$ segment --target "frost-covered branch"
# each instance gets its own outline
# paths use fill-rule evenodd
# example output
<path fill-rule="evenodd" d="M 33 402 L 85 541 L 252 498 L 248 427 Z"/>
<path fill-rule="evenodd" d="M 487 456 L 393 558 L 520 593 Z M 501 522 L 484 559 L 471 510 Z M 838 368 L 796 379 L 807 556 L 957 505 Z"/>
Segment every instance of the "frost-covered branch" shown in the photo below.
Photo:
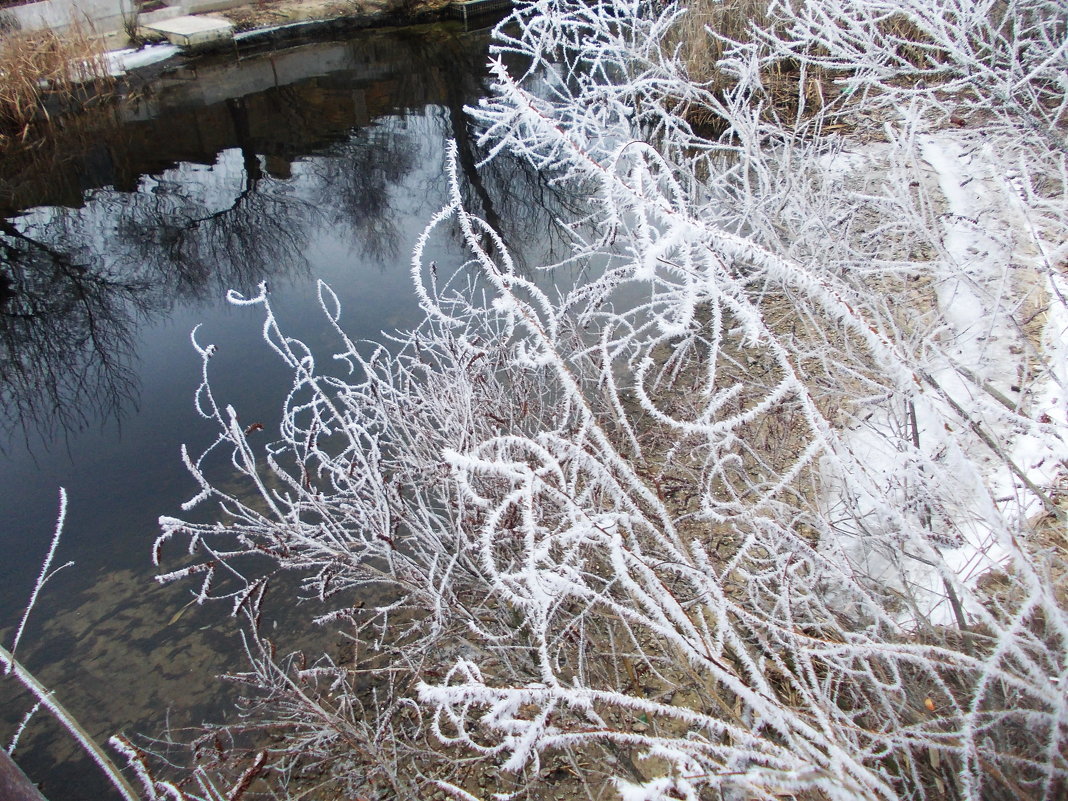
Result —
<path fill-rule="evenodd" d="M 255 619 L 263 580 L 250 574 L 234 588 L 215 590 L 218 574 L 241 577 L 244 556 L 300 572 L 305 590 L 337 606 L 319 622 L 345 626 L 357 652 L 351 663 L 278 664 L 262 636 L 251 640 L 249 681 L 297 735 L 279 765 L 317 759 L 350 791 L 406 794 L 416 785 L 467 798 L 491 791 L 522 793 L 553 775 L 592 797 L 610 786 L 626 799 L 770 798 L 809 793 L 837 799 L 1050 797 L 1066 782 L 1068 626 L 1057 554 L 1063 552 L 1066 403 L 1064 232 L 1068 227 L 1062 98 L 1064 9 L 1044 3 L 770 2 L 765 27 L 737 40 L 719 33 L 721 80 L 696 83 L 671 42 L 686 11 L 643 4 L 538 0 L 499 31 L 494 93 L 475 110 L 491 152 L 506 150 L 592 197 L 589 215 L 573 222 L 574 262 L 588 268 L 575 284 L 520 272 L 500 235 L 465 209 L 454 155 L 449 160 L 450 199 L 416 245 L 411 272 L 426 322 L 387 345 L 363 346 L 345 336 L 335 295 L 321 285 L 320 302 L 339 343 L 330 365 L 278 327 L 267 292 L 230 301 L 263 309 L 265 339 L 295 375 L 276 440 L 263 448 L 210 388 L 211 348 L 197 345 L 206 366 L 197 406 L 219 431 L 215 445 L 187 465 L 223 516 L 211 525 L 164 519 L 162 540 L 184 537 L 204 561 L 169 576 L 203 574 L 201 599 L 218 592 Z M 459 232 L 471 253 L 463 265 L 425 263 L 426 245 L 443 232 Z M 211 480 L 220 460 L 244 482 Z M 370 731 L 386 752 L 352 749 Z"/>
<path fill-rule="evenodd" d="M 8 752 L 13 753 L 22 732 L 30 718 L 40 707 L 46 708 L 79 746 L 94 762 L 125 801 L 137 801 L 138 795 L 130 786 L 112 760 L 80 723 L 58 700 L 53 692 L 45 687 L 16 657 L 14 653 L 21 639 L 31 612 L 43 587 L 56 572 L 73 564 L 68 562 L 54 570 L 49 570 L 62 534 L 67 512 L 67 496 L 64 488 L 60 488 L 59 510 L 56 525 L 46 557 L 12 641 L 11 651 L 0 644 L 0 668 L 5 676 L 11 676 L 35 698 L 35 705 L 21 722 L 11 741 Z"/>

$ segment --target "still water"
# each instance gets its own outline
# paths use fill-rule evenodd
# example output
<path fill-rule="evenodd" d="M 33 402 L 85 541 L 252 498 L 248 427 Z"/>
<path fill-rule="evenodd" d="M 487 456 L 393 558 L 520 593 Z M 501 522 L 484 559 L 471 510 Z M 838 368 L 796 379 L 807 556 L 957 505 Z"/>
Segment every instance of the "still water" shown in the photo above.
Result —
<path fill-rule="evenodd" d="M 295 46 L 265 55 L 177 64 L 119 111 L 114 125 L 71 134 L 66 141 L 21 163 L 7 162 L 0 177 L 0 272 L 0 391 L 4 405 L 0 429 L 0 635 L 6 646 L 29 594 L 54 525 L 59 486 L 69 492 L 69 513 L 56 564 L 74 561 L 48 584 L 17 654 L 99 740 L 119 731 L 153 734 L 231 715 L 232 697 L 215 675 L 241 667 L 239 636 L 222 609 L 188 606 L 195 586 L 154 584 L 150 553 L 160 514 L 174 515 L 196 490 L 178 458 L 182 442 L 196 453 L 213 435 L 192 407 L 200 366 L 188 336 L 199 325 L 198 342 L 220 348 L 212 363 L 218 397 L 238 408 L 242 420 L 275 427 L 289 378 L 260 338 L 259 312 L 225 304 L 226 289 L 249 292 L 265 280 L 287 332 L 329 348 L 315 296 L 315 279 L 326 279 L 343 302 L 343 325 L 353 339 L 380 339 L 382 332 L 413 325 L 420 319 L 407 268 L 412 243 L 444 200 L 443 158 L 445 140 L 457 139 L 471 209 L 500 226 L 507 241 L 522 243 L 530 262 L 542 260 L 553 246 L 550 220 L 560 200 L 541 178 L 507 156 L 476 172 L 477 152 L 463 108 L 484 93 L 488 34 L 438 26 Z M 52 800 L 109 797 L 94 771 L 43 713 L 21 740 L 16 757 Z M 0 685 L 0 746 L 7 745 L 25 702 L 7 683 Z M 455 265 L 464 259 L 458 240 L 443 236 L 428 258 Z M 165 571 L 180 566 L 181 553 L 166 552 Z"/>

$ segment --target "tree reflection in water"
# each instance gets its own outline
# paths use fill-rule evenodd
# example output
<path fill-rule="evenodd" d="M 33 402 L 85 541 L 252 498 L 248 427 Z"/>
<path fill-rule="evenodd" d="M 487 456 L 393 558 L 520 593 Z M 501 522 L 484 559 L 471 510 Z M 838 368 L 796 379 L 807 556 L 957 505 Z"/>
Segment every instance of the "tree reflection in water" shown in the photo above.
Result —
<path fill-rule="evenodd" d="M 463 106 L 482 94 L 485 55 L 457 30 L 440 29 L 431 35 L 395 36 L 395 63 L 369 80 L 356 73 L 315 78 L 180 113 L 177 120 L 167 118 L 116 131 L 101 131 L 107 155 L 97 142 L 84 158 L 114 185 L 90 190 L 79 209 L 42 208 L 0 224 L 0 352 L 5 432 L 34 431 L 46 442 L 99 419 L 117 419 L 138 397 L 133 342 L 139 322 L 164 316 L 177 302 L 220 297 L 227 289 L 249 289 L 265 279 L 307 273 L 305 250 L 312 232 L 321 224 L 346 233 L 354 252 L 380 263 L 403 258 L 393 188 L 420 163 L 422 143 L 401 124 L 377 124 L 374 119 L 431 106 L 442 137 L 456 140 L 471 207 L 502 232 L 506 242 L 540 241 L 543 246 L 561 234 L 552 222 L 568 200 L 525 162 L 502 155 L 486 164 Z M 140 177 L 134 191 L 117 191 L 137 158 L 166 163 L 170 139 L 176 158 L 185 153 L 206 163 L 187 163 Z M 216 156 L 196 150 L 183 130 L 226 145 Z M 67 200 L 71 158 L 68 152 L 56 168 Z"/>
<path fill-rule="evenodd" d="M 345 233 L 354 250 L 367 258 L 380 263 L 399 258 L 401 254 L 400 230 L 391 189 L 414 169 L 419 155 L 416 142 L 401 130 L 372 127 L 355 132 L 348 141 L 335 145 L 322 157 L 309 162 L 306 169 L 315 176 L 314 204 L 324 212 L 326 223 Z"/>
<path fill-rule="evenodd" d="M 99 270 L 66 242 L 44 241 L 24 232 L 7 219 L 0 222 L 0 254 L 4 269 L 5 296 L 0 307 L 0 394 L 5 412 L 2 422 L 6 433 L 22 428 L 27 436 L 34 428 L 45 437 L 81 427 L 97 416 L 113 416 L 136 395 L 130 366 L 132 321 L 150 310 L 152 302 L 144 284 L 136 280 L 125 280 Z"/>
<path fill-rule="evenodd" d="M 553 222 L 572 201 L 526 163 L 501 154 L 488 164 L 464 108 L 478 101 L 485 83 L 486 39 L 444 27 L 408 34 L 373 34 L 348 42 L 319 43 L 242 61 L 198 64 L 196 82 L 174 76 L 123 125 L 83 137 L 85 149 L 55 147 L 55 163 L 35 162 L 37 172 L 5 173 L 15 162 L 0 160 L 0 200 L 28 210 L 0 222 L 0 441 L 8 443 L 3 469 L 28 491 L 46 483 L 50 499 L 59 475 L 72 496 L 72 515 L 84 514 L 67 546 L 80 567 L 71 589 L 51 610 L 40 652 L 28 637 L 23 655 L 65 699 L 90 698 L 86 722 L 97 736 L 121 729 L 158 731 L 163 686 L 179 687 L 183 700 L 214 698 L 215 681 L 194 671 L 210 649 L 202 625 L 143 589 L 151 581 L 148 565 L 116 572 L 116 553 L 147 554 L 145 539 L 160 514 L 172 514 L 185 497 L 189 480 L 177 456 L 180 443 L 199 434 L 173 408 L 191 415 L 193 387 L 151 361 L 152 327 L 180 319 L 179 339 L 199 320 L 219 331 L 217 312 L 227 289 L 249 292 L 259 283 L 299 288 L 328 268 L 339 283 L 350 275 L 369 305 L 348 304 L 365 337 L 407 321 L 387 291 L 407 292 L 407 250 L 444 197 L 441 155 L 445 138 L 457 140 L 470 210 L 498 227 L 518 256 L 533 249 L 545 260 L 567 240 Z M 31 732 L 22 757 L 52 779 L 51 799 L 98 797 L 86 789 L 94 771 L 72 767 L 52 746 L 36 746 Z M 28 444 L 66 438 L 69 452 L 85 456 L 87 439 L 101 446 L 90 464 L 60 465 L 63 453 L 25 457 L 17 447 L 19 434 Z M 20 514 L 27 501 L 12 494 L 0 514 L 6 532 L 48 531 L 52 521 Z M 232 98 L 203 106 L 192 87 L 233 88 Z M 168 675 L 141 677 L 127 668 L 162 663 Z M 36 549 L 34 554 L 11 580 L 36 576 Z M 129 436 L 110 438 L 110 423 L 121 419 Z M 72 608 L 77 586 L 85 597 L 107 599 Z M 18 711 L 0 697 L 0 723 Z M 15 615 L 0 597 L 0 626 Z M 251 368 L 234 383 L 263 378 Z M 102 438 L 88 436 L 95 427 L 109 430 Z M 226 348 L 219 359 L 245 357 Z M 27 467 L 38 456 L 47 469 Z M 46 643 L 63 647 L 47 657 Z M 280 86 L 274 75 L 292 76 Z"/>
<path fill-rule="evenodd" d="M 146 179 L 137 193 L 98 190 L 82 209 L 42 209 L 18 219 L 0 222 L 0 254 L 10 290 L 0 312 L 0 360 L 4 367 L 0 382 L 5 412 L 2 423 L 8 431 L 37 432 L 45 442 L 97 420 L 117 418 L 137 396 L 134 341 L 138 323 L 167 313 L 176 303 L 258 283 L 276 271 L 300 269 L 304 227 L 310 222 L 309 207 L 288 195 L 282 183 L 252 176 L 227 153 L 209 170 L 180 168 L 157 179 Z"/>

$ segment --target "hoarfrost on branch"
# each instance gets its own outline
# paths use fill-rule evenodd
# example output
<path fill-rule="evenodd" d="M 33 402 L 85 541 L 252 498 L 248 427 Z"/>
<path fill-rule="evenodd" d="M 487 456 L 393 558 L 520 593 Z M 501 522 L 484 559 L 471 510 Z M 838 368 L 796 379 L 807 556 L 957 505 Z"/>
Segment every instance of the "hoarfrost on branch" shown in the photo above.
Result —
<path fill-rule="evenodd" d="M 487 785 L 512 798 L 562 766 L 576 791 L 598 798 L 607 786 L 626 799 L 827 797 L 836 799 L 1052 797 L 1066 788 L 1068 625 L 1064 604 L 1066 408 L 1066 10 L 1060 2 L 769 2 L 764 24 L 738 36 L 706 31 L 720 54 L 716 79 L 696 77 L 676 41 L 691 9 L 638 2 L 536 1 L 498 30 L 492 95 L 475 109 L 490 158 L 504 149 L 592 197 L 590 216 L 573 222 L 571 264 L 589 265 L 585 280 L 563 287 L 517 268 L 493 228 L 465 211 L 453 154 L 447 163 L 452 197 L 416 246 L 411 271 L 427 321 L 389 347 L 360 348 L 341 330 L 336 296 L 320 285 L 321 304 L 340 345 L 329 367 L 279 328 L 266 292 L 232 301 L 262 307 L 265 339 L 295 375 L 277 439 L 262 451 L 209 383 L 211 348 L 197 345 L 206 365 L 197 407 L 219 430 L 213 447 L 187 464 L 223 515 L 216 525 L 164 519 L 162 540 L 183 536 L 204 561 L 169 576 L 200 575 L 203 598 L 250 553 L 302 574 L 305 589 L 338 603 L 320 622 L 345 626 L 358 645 L 355 665 L 280 661 L 255 625 L 263 581 L 251 577 L 225 593 L 253 623 L 248 676 L 289 738 L 273 769 L 285 774 L 306 759 L 321 760 L 341 788 L 414 796 L 432 787 L 466 799 Z M 426 264 L 425 244 L 446 229 L 460 232 L 471 253 L 464 265 Z M 205 465 L 221 454 L 246 481 L 240 493 L 210 482 Z"/>

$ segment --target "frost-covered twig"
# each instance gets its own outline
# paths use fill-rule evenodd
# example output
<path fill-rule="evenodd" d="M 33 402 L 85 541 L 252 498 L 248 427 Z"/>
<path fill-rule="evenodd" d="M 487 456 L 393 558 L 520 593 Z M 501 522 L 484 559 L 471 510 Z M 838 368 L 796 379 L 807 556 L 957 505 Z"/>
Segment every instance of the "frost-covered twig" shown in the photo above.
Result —
<path fill-rule="evenodd" d="M 12 753 L 29 718 L 41 705 L 45 707 L 93 760 L 126 801 L 137 801 L 139 796 L 126 781 L 119 769 L 93 738 L 40 681 L 15 658 L 14 651 L 24 631 L 30 612 L 35 604 L 41 589 L 55 571 L 48 571 L 61 537 L 67 509 L 67 498 L 65 489 L 60 487 L 60 506 L 55 529 L 49 549 L 15 635 L 11 651 L 0 645 L 0 663 L 5 675 L 13 676 L 36 700 L 35 706 L 21 723 L 13 737 L 8 752 Z"/>
<path fill-rule="evenodd" d="M 493 95 L 476 108 L 490 153 L 506 150 L 592 196 L 592 210 L 573 227 L 576 260 L 593 268 L 573 286 L 520 272 L 500 235 L 466 209 L 455 163 L 447 164 L 450 199 L 416 244 L 411 273 L 427 320 L 386 347 L 361 348 L 340 330 L 337 298 L 323 285 L 319 299 L 338 341 L 331 371 L 316 352 L 281 332 L 266 292 L 230 300 L 263 309 L 265 339 L 294 374 L 277 440 L 260 449 L 211 390 L 208 347 L 198 407 L 219 431 L 214 446 L 187 464 L 223 518 L 210 524 L 164 519 L 162 539 L 184 536 L 206 562 L 179 573 L 212 576 L 266 554 L 320 600 L 346 599 L 319 621 L 348 627 L 364 669 L 328 660 L 297 672 L 307 682 L 328 682 L 328 704 L 279 667 L 262 639 L 251 641 L 249 682 L 278 702 L 278 719 L 299 732 L 282 764 L 322 759 L 341 787 L 365 792 L 375 774 L 395 794 L 398 759 L 419 765 L 415 780 L 464 798 L 476 792 L 468 771 L 536 781 L 551 759 L 584 766 L 576 780 L 610 785 L 627 799 L 697 799 L 711 793 L 768 799 L 810 792 L 841 799 L 998 795 L 1011 785 L 1044 797 L 1066 782 L 1068 623 L 1045 544 L 1064 535 L 1058 501 L 1067 449 L 1063 283 L 1049 247 L 1067 230 L 1065 155 L 1054 145 L 1064 118 L 1052 93 L 1064 44 L 1044 32 L 1063 26 L 1062 9 L 1046 3 L 772 3 L 774 25 L 741 41 L 723 41 L 725 83 L 696 85 L 667 43 L 683 10 L 638 4 L 537 0 L 499 31 Z M 389 769 L 353 767 L 353 709 L 375 709 L 372 727 L 390 743 Z M 425 263 L 428 242 L 457 231 L 471 254 L 463 265 Z M 263 585 L 253 576 L 228 596 L 237 612 L 255 606 Z M 688 116 L 699 107 L 720 118 L 723 136 L 703 137 Z M 208 479 L 218 456 L 246 483 L 241 490 Z M 378 675 L 374 705 L 357 688 L 360 675 Z"/>
<path fill-rule="evenodd" d="M 50 566 L 60 539 L 67 509 L 67 497 L 65 488 L 60 487 L 60 505 L 56 525 L 49 549 L 43 562 L 29 600 L 24 609 L 23 614 L 12 641 L 11 652 L 15 654 L 24 631 L 31 611 L 35 605 L 39 594 L 45 583 L 59 570 L 71 566 L 73 562 L 67 562 L 55 571 L 50 571 Z"/>

